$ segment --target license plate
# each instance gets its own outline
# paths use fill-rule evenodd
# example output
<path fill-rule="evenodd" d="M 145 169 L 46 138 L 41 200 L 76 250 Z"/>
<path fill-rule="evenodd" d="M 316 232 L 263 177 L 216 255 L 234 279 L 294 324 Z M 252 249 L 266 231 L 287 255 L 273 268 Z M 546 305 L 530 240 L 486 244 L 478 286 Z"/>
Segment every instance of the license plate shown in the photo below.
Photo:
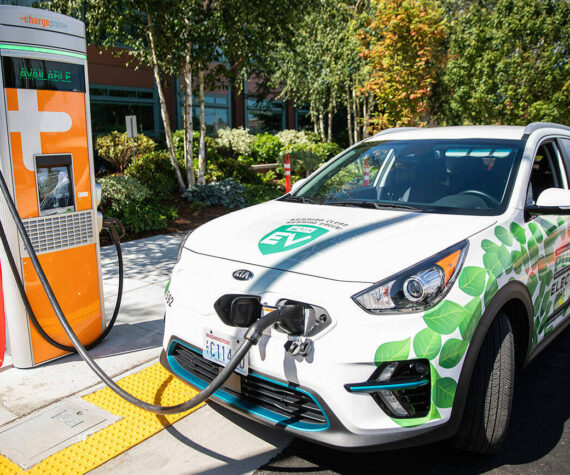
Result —
<path fill-rule="evenodd" d="M 229 363 L 233 355 L 237 350 L 242 341 L 238 341 L 235 337 L 222 334 L 211 330 L 205 327 L 204 332 L 203 357 L 208 360 L 219 364 L 225 366 Z M 245 376 L 248 374 L 248 355 L 246 355 L 235 370 L 236 372 Z"/>

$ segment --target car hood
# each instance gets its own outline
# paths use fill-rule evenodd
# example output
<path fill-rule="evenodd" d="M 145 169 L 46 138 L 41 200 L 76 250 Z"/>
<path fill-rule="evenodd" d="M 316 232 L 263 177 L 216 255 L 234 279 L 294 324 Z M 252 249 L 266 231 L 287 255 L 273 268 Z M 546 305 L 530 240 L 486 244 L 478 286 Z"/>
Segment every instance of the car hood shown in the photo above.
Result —
<path fill-rule="evenodd" d="M 289 271 L 336 280 L 372 283 L 387 277 L 412 265 L 493 225 L 496 221 L 495 217 L 453 215 L 306 204 L 277 201 L 272 201 L 234 212 L 214 220 L 200 227 L 191 234 L 184 246 L 194 252 L 236 261 L 236 269 L 246 269 L 248 264 Z"/>

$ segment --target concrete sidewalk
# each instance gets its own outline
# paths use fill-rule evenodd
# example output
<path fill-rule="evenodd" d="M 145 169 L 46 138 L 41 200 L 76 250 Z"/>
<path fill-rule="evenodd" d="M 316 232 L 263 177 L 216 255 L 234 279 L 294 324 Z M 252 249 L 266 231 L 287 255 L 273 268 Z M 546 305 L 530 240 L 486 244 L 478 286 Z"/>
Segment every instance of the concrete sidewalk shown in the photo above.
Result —
<path fill-rule="evenodd" d="M 276 455 L 291 440 L 285 434 L 262 427 L 237 416 L 220 415 L 221 409 L 206 406 L 96 469 L 97 473 L 134 473 L 151 469 L 153 473 L 196 473 L 213 470 L 230 473 L 242 473 L 254 470 Z M 124 274 L 124 286 L 121 310 L 115 326 L 106 341 L 91 351 L 99 365 L 114 378 L 136 372 L 157 361 L 162 346 L 164 302 L 163 293 L 176 259 L 182 235 L 160 235 L 123 244 Z M 98 379 L 76 354 L 33 369 L 23 370 L 11 367 L 9 357 L 0 370 L 0 433 L 24 416 L 30 417 L 35 411 L 52 406 L 62 400 L 75 400 L 102 387 Z M 101 250 L 106 313 L 109 320 L 114 308 L 118 284 L 118 271 L 114 246 L 107 246 Z"/>

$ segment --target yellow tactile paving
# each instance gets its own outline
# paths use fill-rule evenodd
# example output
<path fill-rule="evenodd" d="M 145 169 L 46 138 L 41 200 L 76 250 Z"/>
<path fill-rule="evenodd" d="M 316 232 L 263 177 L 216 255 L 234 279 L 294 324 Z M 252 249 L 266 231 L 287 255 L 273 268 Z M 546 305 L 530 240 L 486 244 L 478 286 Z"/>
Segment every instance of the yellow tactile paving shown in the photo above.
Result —
<path fill-rule="evenodd" d="M 74 444 L 47 458 L 25 473 L 74 474 L 83 474 L 93 469 L 155 434 L 196 409 L 170 416 L 160 416 L 140 409 L 126 402 L 107 387 L 84 397 L 84 399 L 110 412 L 123 418 L 90 436 L 86 439 Z M 169 374 L 160 364 L 156 364 L 119 381 L 119 385 L 130 393 L 145 401 L 162 405 L 174 405 L 185 401 L 194 396 L 196 392 Z M 0 456 L 0 474 L 23 473 L 22 469 L 4 457 Z"/>

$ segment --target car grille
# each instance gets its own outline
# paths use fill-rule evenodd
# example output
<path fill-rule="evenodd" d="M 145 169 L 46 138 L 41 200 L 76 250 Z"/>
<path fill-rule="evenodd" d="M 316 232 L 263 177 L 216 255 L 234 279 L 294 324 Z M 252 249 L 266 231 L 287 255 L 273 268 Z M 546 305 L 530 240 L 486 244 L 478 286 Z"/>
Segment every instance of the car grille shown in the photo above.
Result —
<path fill-rule="evenodd" d="M 328 424 L 327 418 L 312 397 L 291 386 L 283 386 L 261 378 L 253 374 L 246 376 L 241 376 L 241 394 L 226 387 L 222 389 L 237 396 L 241 400 L 285 417 L 287 419 L 282 424 L 289 425 L 301 422 L 316 426 L 324 426 Z M 219 373 L 221 366 L 206 359 L 197 351 L 179 343 L 175 342 L 170 354 L 180 366 L 194 376 L 207 383 L 211 382 Z"/>

